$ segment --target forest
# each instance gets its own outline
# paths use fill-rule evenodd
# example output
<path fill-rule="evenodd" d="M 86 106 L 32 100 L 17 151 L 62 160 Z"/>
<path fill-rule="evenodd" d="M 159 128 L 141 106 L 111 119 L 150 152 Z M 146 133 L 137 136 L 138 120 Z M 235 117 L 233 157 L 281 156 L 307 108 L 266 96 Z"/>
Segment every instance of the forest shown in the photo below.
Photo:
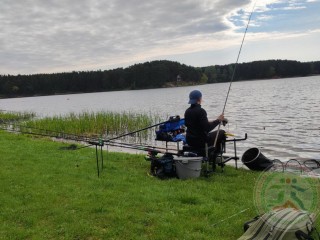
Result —
<path fill-rule="evenodd" d="M 235 64 L 209 66 L 205 67 L 194 67 L 176 62 L 164 60 L 148 62 L 133 65 L 126 68 L 120 68 L 109 70 L 84 71 L 44 74 L 20 75 L 0 75 L 0 98 L 31 96 L 78 93 L 99 92 L 110 91 L 143 89 L 191 85 L 211 83 L 228 82 L 232 77 L 233 71 Z M 320 61 L 312 62 L 301 62 L 289 60 L 268 60 L 264 61 L 257 61 L 246 63 L 241 63 L 236 66 L 234 81 L 300 77 L 320 74 Z"/>

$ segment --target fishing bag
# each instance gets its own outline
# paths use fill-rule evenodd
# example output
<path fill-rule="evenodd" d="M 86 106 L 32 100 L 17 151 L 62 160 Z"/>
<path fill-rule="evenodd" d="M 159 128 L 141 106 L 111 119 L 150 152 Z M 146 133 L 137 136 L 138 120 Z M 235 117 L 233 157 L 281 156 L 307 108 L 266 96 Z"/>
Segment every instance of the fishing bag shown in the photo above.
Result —
<path fill-rule="evenodd" d="M 150 159 L 151 163 L 150 173 L 154 176 L 155 176 L 161 179 L 165 179 L 173 177 L 176 177 L 176 172 L 174 167 L 174 163 L 173 156 L 170 154 L 165 154 L 159 158 L 155 156 L 154 156 Z"/>
<path fill-rule="evenodd" d="M 185 128 L 184 123 L 185 125 L 185 120 L 180 118 L 179 116 L 171 116 L 168 121 L 160 125 L 158 130 L 156 130 L 156 139 L 154 140 L 160 141 L 173 142 L 177 142 L 181 141 L 186 142 L 185 136 L 183 133 L 185 132 Z"/>
<path fill-rule="evenodd" d="M 286 208 L 282 209 L 278 209 L 254 218 L 254 219 L 244 224 L 244 229 L 245 233 L 237 240 L 296 240 L 294 239 L 303 240 L 315 240 L 311 236 L 311 234 L 314 229 L 315 215 L 309 213 L 305 211 L 296 210 L 291 208 Z"/>

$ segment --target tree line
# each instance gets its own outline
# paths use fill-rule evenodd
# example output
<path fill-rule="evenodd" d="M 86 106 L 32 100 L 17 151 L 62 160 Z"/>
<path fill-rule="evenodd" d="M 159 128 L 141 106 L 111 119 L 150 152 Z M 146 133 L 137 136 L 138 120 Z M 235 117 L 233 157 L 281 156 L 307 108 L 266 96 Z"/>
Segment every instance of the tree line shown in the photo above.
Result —
<path fill-rule="evenodd" d="M 70 93 L 80 93 L 139 89 L 158 88 L 168 86 L 226 82 L 231 80 L 235 64 L 209 66 L 197 68 L 176 62 L 161 60 L 132 65 L 127 68 L 119 68 L 111 70 L 85 71 L 61 73 L 25 75 L 0 75 L 0 97 L 6 97 L 48 95 Z M 257 61 L 238 64 L 235 74 L 234 81 L 294 77 L 307 76 L 320 74 L 320 61 L 314 62 L 303 62 L 284 60 L 269 60 L 265 61 Z"/>

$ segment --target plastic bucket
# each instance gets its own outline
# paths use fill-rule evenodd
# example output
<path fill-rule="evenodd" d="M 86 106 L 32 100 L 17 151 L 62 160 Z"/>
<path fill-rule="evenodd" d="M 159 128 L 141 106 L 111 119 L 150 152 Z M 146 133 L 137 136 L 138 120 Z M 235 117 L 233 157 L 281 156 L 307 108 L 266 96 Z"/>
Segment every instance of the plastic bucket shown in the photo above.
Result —
<path fill-rule="evenodd" d="M 264 156 L 258 148 L 250 148 L 252 149 L 248 149 L 243 155 L 241 160 L 249 169 L 257 171 L 261 171 L 269 169 L 273 166 L 273 162 L 269 159 Z"/>
<path fill-rule="evenodd" d="M 175 157 L 174 159 L 176 168 L 176 172 L 179 179 L 183 179 L 198 178 L 200 175 L 201 171 L 201 167 L 203 158 L 201 157 Z"/>

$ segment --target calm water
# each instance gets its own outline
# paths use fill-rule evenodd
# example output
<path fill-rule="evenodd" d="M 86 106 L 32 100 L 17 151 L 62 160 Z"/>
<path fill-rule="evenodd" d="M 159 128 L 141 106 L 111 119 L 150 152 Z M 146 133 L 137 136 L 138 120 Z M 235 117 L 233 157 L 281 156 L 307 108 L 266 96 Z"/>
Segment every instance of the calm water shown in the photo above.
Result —
<path fill-rule="evenodd" d="M 315 77 L 239 82 L 233 84 L 226 110 L 225 115 L 230 121 L 226 129 L 240 138 L 247 132 L 249 137 L 247 141 L 238 144 L 240 154 L 247 149 L 253 147 L 260 148 L 263 154 L 271 158 L 278 158 L 282 160 L 299 157 L 320 159 L 320 76 Z M 188 106 L 187 101 L 189 92 L 194 89 L 200 89 L 203 93 L 203 107 L 207 110 L 209 118 L 213 119 L 221 113 L 229 84 L 223 83 L 191 87 L 130 91 L 82 94 L 8 99 L 0 99 L 0 109 L 15 111 L 33 111 L 42 116 L 63 114 L 73 112 L 109 110 L 114 111 L 128 111 L 154 113 L 162 115 L 164 119 L 171 115 L 182 115 Z"/>

